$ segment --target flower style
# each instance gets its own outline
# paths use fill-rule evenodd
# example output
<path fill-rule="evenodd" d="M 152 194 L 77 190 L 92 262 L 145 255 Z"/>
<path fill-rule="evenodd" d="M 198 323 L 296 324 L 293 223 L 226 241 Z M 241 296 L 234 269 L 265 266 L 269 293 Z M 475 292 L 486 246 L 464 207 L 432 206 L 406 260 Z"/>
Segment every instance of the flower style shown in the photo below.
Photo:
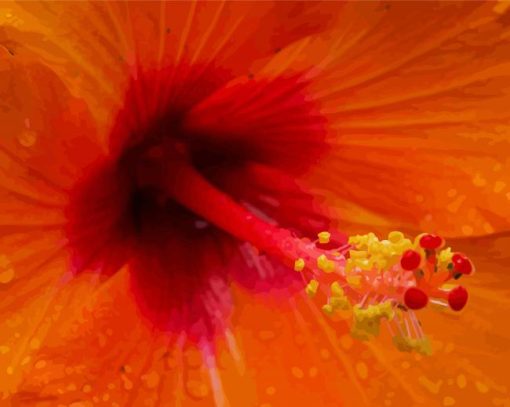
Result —
<path fill-rule="evenodd" d="M 22 3 L 0 4 L 0 78 L 2 138 L 0 142 L 0 276 L 2 328 L 0 332 L 0 398 L 14 405 L 275 405 L 423 405 L 508 404 L 505 374 L 496 364 L 507 360 L 508 329 L 497 322 L 505 318 L 507 278 L 501 271 L 508 249 L 510 57 L 509 16 L 506 3 L 350 3 L 230 2 Z"/>

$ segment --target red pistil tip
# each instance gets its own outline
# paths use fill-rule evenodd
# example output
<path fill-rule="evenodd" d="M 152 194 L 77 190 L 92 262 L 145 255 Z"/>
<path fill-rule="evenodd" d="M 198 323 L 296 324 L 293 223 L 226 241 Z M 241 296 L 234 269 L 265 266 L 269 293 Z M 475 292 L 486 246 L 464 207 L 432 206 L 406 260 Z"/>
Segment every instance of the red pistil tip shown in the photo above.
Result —
<path fill-rule="evenodd" d="M 413 270 L 417 269 L 421 262 L 421 257 L 419 253 L 417 251 L 413 250 L 408 250 L 403 253 L 403 254 L 400 261 L 401 267 L 405 270 Z"/>
<path fill-rule="evenodd" d="M 459 253 L 454 253 L 452 257 L 452 261 L 454 269 L 455 272 L 467 275 L 469 275 L 473 273 L 473 267 L 472 263 L 469 259 L 468 257 L 463 254 Z"/>
<path fill-rule="evenodd" d="M 463 309 L 467 302 L 468 298 L 468 293 L 466 289 L 462 286 L 458 286 L 450 291 L 448 295 L 448 303 L 451 309 L 455 311 L 459 311 Z"/>
<path fill-rule="evenodd" d="M 415 287 L 411 287 L 406 290 L 404 297 L 404 303 L 409 309 L 416 310 L 424 308 L 428 302 L 428 297 L 426 293 L 420 289 Z"/>
<path fill-rule="evenodd" d="M 443 246 L 444 242 L 444 241 L 440 236 L 429 234 L 425 234 L 420 238 L 419 243 L 421 247 L 425 249 L 432 250 L 437 249 Z"/>

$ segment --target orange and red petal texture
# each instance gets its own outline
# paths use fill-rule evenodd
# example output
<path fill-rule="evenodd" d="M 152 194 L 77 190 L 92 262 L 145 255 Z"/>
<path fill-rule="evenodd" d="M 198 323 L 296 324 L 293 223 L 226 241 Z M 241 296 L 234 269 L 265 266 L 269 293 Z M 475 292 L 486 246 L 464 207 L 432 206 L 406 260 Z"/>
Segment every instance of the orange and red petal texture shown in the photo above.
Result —
<path fill-rule="evenodd" d="M 508 274 L 510 239 L 510 19 L 507 2 L 365 2 L 359 3 L 313 2 L 50 2 L 0 2 L 0 406 L 148 406 L 155 405 L 219 406 L 510 406 L 507 367 L 510 363 L 508 318 L 510 282 Z M 307 234 L 329 226 L 346 233 L 428 230 L 448 237 L 453 247 L 469 254 L 478 271 L 466 284 L 471 292 L 469 304 L 461 313 L 422 311 L 419 316 L 436 352 L 427 358 L 395 351 L 387 334 L 366 344 L 352 340 L 346 324 L 327 320 L 305 296 L 287 290 L 286 271 L 275 265 L 276 278 L 254 281 L 249 268 L 225 261 L 237 241 L 227 234 L 197 243 L 181 226 L 167 240 L 177 268 L 199 268 L 201 278 L 161 287 L 177 297 L 191 286 L 207 284 L 205 300 L 212 303 L 224 334 L 196 343 L 188 342 L 189 330 L 165 332 L 148 324 L 139 299 L 132 295 L 133 265 L 120 262 L 132 249 L 108 223 L 115 209 L 78 219 L 80 229 L 69 236 L 69 205 L 74 208 L 73 193 L 84 176 L 106 166 L 106 158 L 130 145 L 133 130 L 146 129 L 169 105 L 179 111 L 183 131 L 196 145 L 219 154 L 219 159 L 248 156 L 248 165 L 211 166 L 208 160 L 199 162 L 213 184 L 235 199 L 253 204 L 280 225 Z M 99 188 L 104 195 L 91 194 L 91 207 L 120 194 L 110 188 Z M 79 268 L 101 268 L 102 274 L 75 271 L 78 253 L 94 260 Z M 146 251 L 135 259 L 142 267 L 158 269 Z M 180 237 L 197 245 L 186 252 Z M 94 234 L 81 228 L 89 220 Z M 146 298 L 142 305 L 158 308 Z"/>

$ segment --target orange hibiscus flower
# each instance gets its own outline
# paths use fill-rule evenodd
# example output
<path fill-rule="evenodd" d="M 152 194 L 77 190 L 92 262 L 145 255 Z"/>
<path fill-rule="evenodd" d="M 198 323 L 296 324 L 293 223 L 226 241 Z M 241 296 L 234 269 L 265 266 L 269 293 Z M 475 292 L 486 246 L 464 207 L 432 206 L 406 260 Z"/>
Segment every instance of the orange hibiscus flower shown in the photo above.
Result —
<path fill-rule="evenodd" d="M 508 3 L 363 3 L 217 2 L 34 3 L 0 3 L 1 103 L 0 180 L 0 405 L 81 406 L 223 405 L 240 406 L 297 406 L 509 405 L 507 375 L 509 330 L 505 323 L 510 279 L 504 273 L 508 261 L 510 181 L 510 44 Z M 473 272 L 473 263 L 479 272 L 466 281 L 467 290 L 454 281 Z M 394 228 L 413 236 L 427 229 L 412 242 Z"/>

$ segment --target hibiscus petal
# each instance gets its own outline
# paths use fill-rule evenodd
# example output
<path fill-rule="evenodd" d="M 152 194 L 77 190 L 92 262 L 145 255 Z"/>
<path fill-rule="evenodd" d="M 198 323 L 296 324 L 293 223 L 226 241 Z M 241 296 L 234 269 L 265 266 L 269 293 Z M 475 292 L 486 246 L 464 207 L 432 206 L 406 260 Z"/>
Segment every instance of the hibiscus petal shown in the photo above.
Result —
<path fill-rule="evenodd" d="M 130 277 L 125 268 L 97 289 L 77 289 L 75 301 L 66 301 L 67 311 L 52 315 L 53 321 L 58 327 L 49 331 L 44 341 L 40 343 L 30 360 L 18 390 L 11 400 L 16 403 L 23 404 L 63 403 L 67 404 L 78 403 L 82 404 L 104 402 L 114 406 L 145 403 L 181 403 L 188 405 L 199 402 L 209 405 L 216 399 L 223 397 L 217 382 L 217 371 L 210 352 L 211 346 L 208 342 L 197 345 L 185 345 L 188 338 L 185 333 L 159 334 L 143 322 L 143 318 L 132 318 L 139 313 L 138 305 L 126 293 L 130 288 Z M 77 286 L 82 276 L 71 284 Z"/>
<path fill-rule="evenodd" d="M 20 3 L 1 5 L 0 44 L 15 55 L 29 55 L 49 65 L 66 83 L 73 93 L 86 99 L 100 128 L 105 129 L 108 125 L 112 112 L 118 107 L 128 80 L 140 68 L 197 64 L 218 66 L 236 73 L 247 71 L 254 60 L 274 52 L 298 38 L 324 29 L 332 20 L 332 12 L 342 7 L 336 3 L 264 2 L 142 2 L 113 3 L 81 2 L 76 4 Z"/>
<path fill-rule="evenodd" d="M 2 375 L 0 391 L 4 392 L 13 388 L 20 377 L 21 371 L 27 367 L 30 356 L 36 346 L 29 345 L 41 341 L 51 325 L 51 318 L 55 306 L 60 306 L 69 300 L 69 292 L 62 294 L 61 302 L 55 300 L 62 287 L 67 269 L 66 244 L 62 229 L 66 221 L 63 210 L 67 202 L 67 189 L 73 181 L 79 168 L 87 165 L 97 150 L 94 141 L 95 131 L 88 112 L 83 103 L 71 96 L 62 83 L 48 68 L 24 56 L 13 56 L 1 48 L 0 70 L 1 74 L 0 87 L 2 135 L 0 147 L 0 287 L 2 294 L 0 309 L 2 323 L 0 338 L 4 351 L 2 355 Z"/>
<path fill-rule="evenodd" d="M 378 14 L 377 23 L 371 20 L 369 29 L 347 49 L 339 46 L 326 57 L 322 69 L 311 72 L 313 93 L 322 105 L 322 110 L 330 123 L 331 156 L 320 162 L 309 181 L 316 187 L 330 192 L 327 196 L 332 206 L 356 208 L 350 201 L 359 207 L 360 222 L 339 213 L 342 225 L 350 229 L 378 217 L 408 229 L 433 230 L 446 235 L 484 234 L 508 229 L 509 175 L 507 124 L 510 117 L 506 107 L 510 102 L 510 42 L 507 33 L 507 15 L 493 5 L 469 4 L 423 4 L 397 3 L 371 12 Z M 333 44 L 338 35 L 332 35 L 327 41 Z"/>

